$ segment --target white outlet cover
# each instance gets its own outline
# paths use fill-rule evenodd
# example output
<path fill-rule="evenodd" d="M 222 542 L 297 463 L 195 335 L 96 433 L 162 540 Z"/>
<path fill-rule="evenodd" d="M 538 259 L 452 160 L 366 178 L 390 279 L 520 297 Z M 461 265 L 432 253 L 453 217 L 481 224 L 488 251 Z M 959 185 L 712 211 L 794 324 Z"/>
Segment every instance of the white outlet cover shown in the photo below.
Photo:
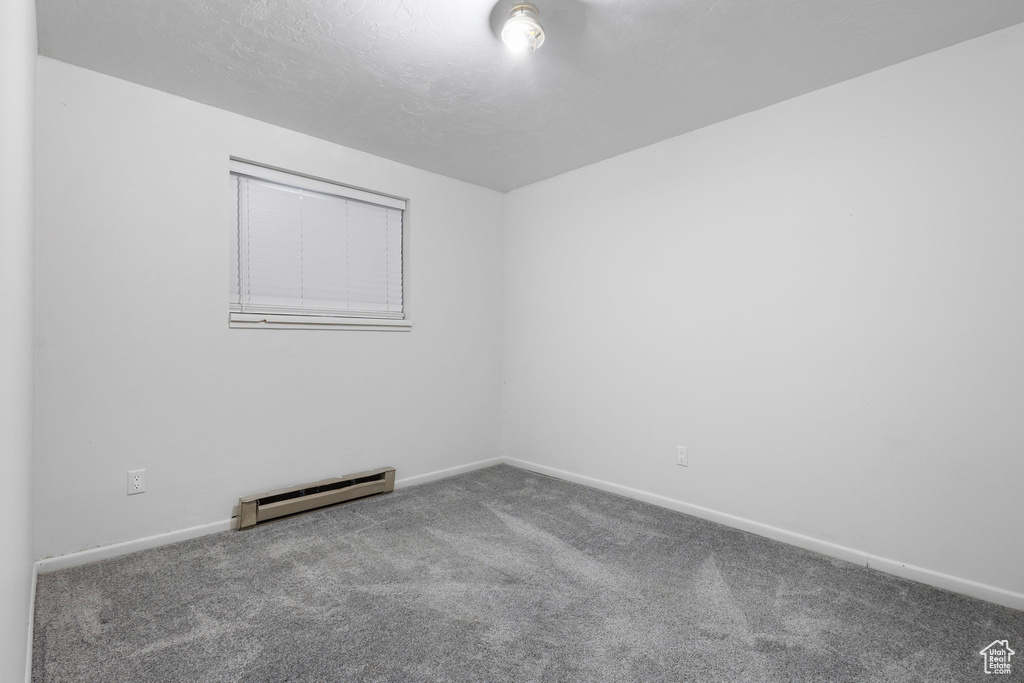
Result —
<path fill-rule="evenodd" d="M 688 448 L 685 446 L 677 446 L 677 465 L 682 466 L 688 466 Z"/>
<path fill-rule="evenodd" d="M 145 469 L 128 471 L 127 476 L 127 495 L 133 495 L 140 494 L 145 492 Z"/>

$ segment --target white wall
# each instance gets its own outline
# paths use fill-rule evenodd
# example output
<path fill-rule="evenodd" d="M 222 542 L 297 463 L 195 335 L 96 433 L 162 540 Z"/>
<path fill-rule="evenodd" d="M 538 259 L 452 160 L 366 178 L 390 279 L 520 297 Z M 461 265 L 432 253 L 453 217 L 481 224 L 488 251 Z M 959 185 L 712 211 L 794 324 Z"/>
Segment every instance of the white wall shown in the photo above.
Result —
<path fill-rule="evenodd" d="M 4 0 L 0 5 L 0 521 L 0 681 L 16 681 L 25 678 L 27 632 L 32 565 L 31 512 L 32 472 L 33 302 L 33 118 L 36 48 L 35 3 L 31 0 Z"/>
<path fill-rule="evenodd" d="M 1024 457 L 1024 266 L 1024 24 L 512 192 L 506 198 L 504 315 L 505 451 L 508 456 L 651 492 L 1006 590 L 1024 593 L 1024 547 L 1014 526 L 1024 515 Z M 690 446 L 690 467 L 674 465 L 676 444 Z"/>
<path fill-rule="evenodd" d="M 39 59 L 38 138 L 38 196 L 37 555 L 43 557 L 227 519 L 239 495 L 389 464 L 405 478 L 500 455 L 501 261 L 502 195 L 55 61 Z M 227 329 L 229 154 L 411 199 L 407 285 L 412 332 L 295 331 Z M 126 497 L 126 470 L 146 468 L 148 493 Z"/>

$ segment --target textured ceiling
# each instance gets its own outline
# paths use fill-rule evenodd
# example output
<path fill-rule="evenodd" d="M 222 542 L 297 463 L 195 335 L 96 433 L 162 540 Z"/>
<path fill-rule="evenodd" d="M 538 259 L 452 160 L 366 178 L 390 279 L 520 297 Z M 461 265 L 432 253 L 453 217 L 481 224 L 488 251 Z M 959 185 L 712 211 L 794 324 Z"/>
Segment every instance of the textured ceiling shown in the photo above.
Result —
<path fill-rule="evenodd" d="M 437 0 L 38 0 L 40 53 L 44 55 L 432 171 L 504 191 L 762 107 L 1007 26 L 1024 21 L 1023 0 L 537 0 L 548 41 L 535 56 L 514 56 L 505 50 L 496 33 L 511 1 Z"/>

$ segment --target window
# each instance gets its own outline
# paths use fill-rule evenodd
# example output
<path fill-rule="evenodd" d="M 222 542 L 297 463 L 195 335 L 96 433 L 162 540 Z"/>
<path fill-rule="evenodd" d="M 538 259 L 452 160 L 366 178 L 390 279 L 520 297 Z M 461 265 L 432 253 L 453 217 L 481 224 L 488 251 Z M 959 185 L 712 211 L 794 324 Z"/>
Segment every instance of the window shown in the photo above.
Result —
<path fill-rule="evenodd" d="M 238 161 L 231 160 L 232 256 L 229 319 L 232 327 L 338 328 L 409 329 L 410 323 L 403 318 L 403 225 L 406 201 Z"/>

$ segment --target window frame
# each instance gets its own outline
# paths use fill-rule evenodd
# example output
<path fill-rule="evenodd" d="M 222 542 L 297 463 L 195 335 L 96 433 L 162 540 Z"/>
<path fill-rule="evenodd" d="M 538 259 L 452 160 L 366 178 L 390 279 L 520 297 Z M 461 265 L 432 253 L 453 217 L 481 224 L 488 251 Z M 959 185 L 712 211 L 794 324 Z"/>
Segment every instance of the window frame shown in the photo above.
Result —
<path fill-rule="evenodd" d="M 234 176 L 238 175 L 263 181 L 402 211 L 401 237 L 402 251 L 401 280 L 402 295 L 401 318 L 376 318 L 345 314 L 334 315 L 318 313 L 282 312 L 278 313 L 243 311 L 238 310 L 239 303 L 229 298 L 229 327 L 244 329 L 307 329 L 375 331 L 410 331 L 413 324 L 408 315 L 408 257 L 409 199 L 353 186 L 324 178 L 270 166 L 238 157 L 230 156 L 228 178 L 234 183 Z M 234 233 L 229 232 L 230 239 L 229 258 L 239 259 L 238 268 L 242 267 L 237 249 L 237 222 L 233 227 Z M 235 265 L 230 265 L 228 277 L 233 277 Z"/>

